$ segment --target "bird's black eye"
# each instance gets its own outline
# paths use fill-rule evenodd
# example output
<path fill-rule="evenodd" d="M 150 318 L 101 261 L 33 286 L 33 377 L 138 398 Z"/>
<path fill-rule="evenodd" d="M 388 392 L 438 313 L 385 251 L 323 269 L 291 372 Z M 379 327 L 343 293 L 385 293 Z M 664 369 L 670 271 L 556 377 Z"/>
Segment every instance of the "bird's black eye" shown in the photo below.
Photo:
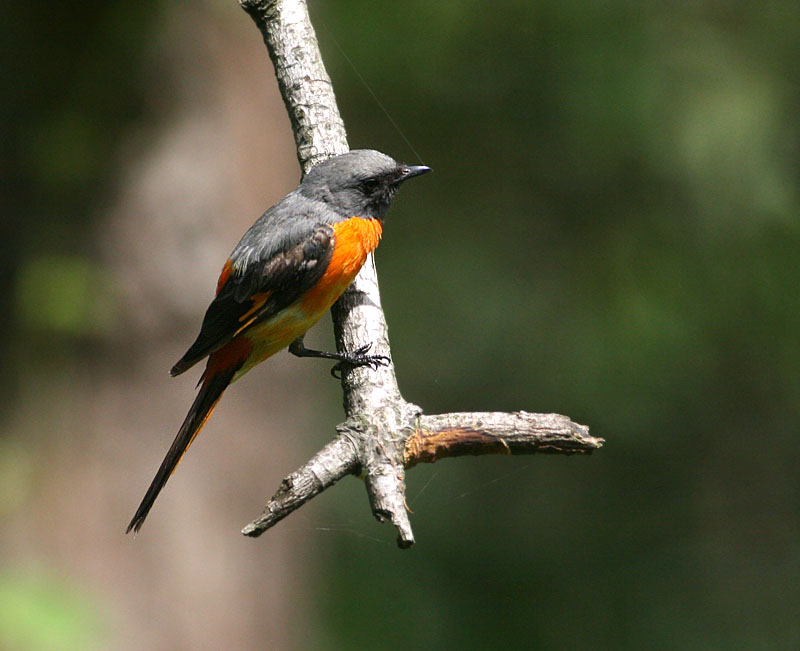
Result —
<path fill-rule="evenodd" d="M 377 188 L 379 184 L 379 180 L 374 178 L 370 178 L 363 181 L 361 185 L 363 190 L 367 193 L 371 193 Z"/>

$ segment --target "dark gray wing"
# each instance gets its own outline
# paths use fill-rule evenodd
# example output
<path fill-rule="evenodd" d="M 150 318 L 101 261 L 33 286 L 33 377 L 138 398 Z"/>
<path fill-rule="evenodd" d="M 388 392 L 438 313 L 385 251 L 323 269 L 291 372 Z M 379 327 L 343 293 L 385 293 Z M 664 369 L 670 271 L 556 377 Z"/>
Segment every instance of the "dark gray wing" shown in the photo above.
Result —
<path fill-rule="evenodd" d="M 292 229 L 284 229 L 278 242 L 266 233 L 259 239 L 258 228 L 269 228 L 273 224 L 256 222 L 235 249 L 221 276 L 217 296 L 208 307 L 197 339 L 171 371 L 172 376 L 180 374 L 254 325 L 273 316 L 295 301 L 305 292 L 314 286 L 327 269 L 334 248 L 334 230 L 329 223 L 315 223 L 307 218 L 300 223 L 295 222 Z"/>

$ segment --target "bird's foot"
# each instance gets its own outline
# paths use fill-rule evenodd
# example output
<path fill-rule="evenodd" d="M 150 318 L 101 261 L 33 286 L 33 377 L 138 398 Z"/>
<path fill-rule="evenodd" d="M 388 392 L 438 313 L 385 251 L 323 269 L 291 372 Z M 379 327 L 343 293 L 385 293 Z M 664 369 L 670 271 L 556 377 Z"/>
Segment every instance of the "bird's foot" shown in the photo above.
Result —
<path fill-rule="evenodd" d="M 368 355 L 367 353 L 371 347 L 371 344 L 367 344 L 350 353 L 344 353 L 340 354 L 340 361 L 331 368 L 331 375 L 337 379 L 341 379 L 345 367 L 355 368 L 365 366 L 367 366 L 373 370 L 377 370 L 381 366 L 388 366 L 391 360 L 388 356 L 380 355 Z"/>

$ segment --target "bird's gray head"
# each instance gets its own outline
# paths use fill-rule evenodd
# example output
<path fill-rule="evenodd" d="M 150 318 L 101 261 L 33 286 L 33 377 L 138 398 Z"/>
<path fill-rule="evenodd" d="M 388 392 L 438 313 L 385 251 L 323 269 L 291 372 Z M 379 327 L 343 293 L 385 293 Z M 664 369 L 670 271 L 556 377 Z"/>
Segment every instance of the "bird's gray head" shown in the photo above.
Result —
<path fill-rule="evenodd" d="M 299 192 L 312 199 L 324 202 L 343 216 L 353 216 L 372 217 L 383 220 L 390 206 L 395 193 L 402 182 L 410 178 L 431 170 L 426 166 L 411 166 L 399 163 L 386 155 L 374 150 L 354 150 L 347 153 L 328 159 L 310 170 L 300 185 Z"/>

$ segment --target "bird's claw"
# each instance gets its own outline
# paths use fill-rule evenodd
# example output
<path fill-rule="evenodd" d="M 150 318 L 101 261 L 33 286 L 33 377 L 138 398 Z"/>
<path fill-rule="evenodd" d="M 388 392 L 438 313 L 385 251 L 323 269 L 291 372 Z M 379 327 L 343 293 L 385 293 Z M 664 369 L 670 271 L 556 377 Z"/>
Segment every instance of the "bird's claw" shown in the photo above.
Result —
<path fill-rule="evenodd" d="M 341 379 L 344 370 L 346 366 L 353 368 L 366 366 L 373 370 L 377 370 L 381 366 L 388 366 L 391 361 L 389 357 L 384 355 L 366 355 L 367 351 L 371 348 L 371 344 L 369 343 L 358 348 L 351 353 L 348 353 L 346 359 L 343 359 L 333 366 L 331 370 L 331 375 L 337 379 Z"/>

